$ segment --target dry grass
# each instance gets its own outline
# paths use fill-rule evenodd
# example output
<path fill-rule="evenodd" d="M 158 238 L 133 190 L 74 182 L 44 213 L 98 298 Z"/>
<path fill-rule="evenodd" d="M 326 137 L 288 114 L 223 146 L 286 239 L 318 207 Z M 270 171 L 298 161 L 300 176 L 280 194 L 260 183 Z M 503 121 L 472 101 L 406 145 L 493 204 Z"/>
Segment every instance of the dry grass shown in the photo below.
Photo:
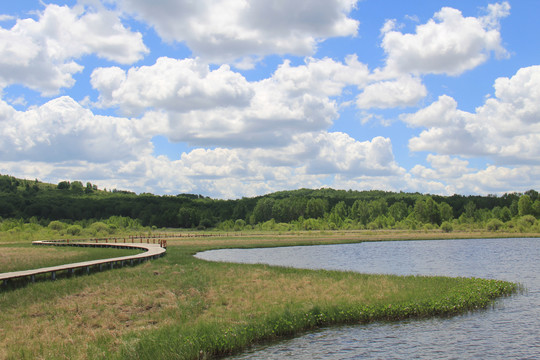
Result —
<path fill-rule="evenodd" d="M 44 294 L 46 300 L 11 306 L 0 312 L 0 358 L 4 359 L 17 353 L 22 348 L 26 353 L 20 358 L 49 358 L 86 359 L 93 350 L 92 344 L 102 341 L 106 341 L 109 351 L 114 351 L 122 342 L 122 335 L 128 332 L 153 329 L 170 323 L 171 319 L 165 315 L 172 309 L 177 309 L 177 303 L 188 296 L 162 286 L 151 286 L 142 291 L 137 278 L 138 271 L 149 271 L 155 277 L 150 263 L 138 267 L 106 272 L 72 280 L 78 282 L 90 280 L 88 285 L 65 294 L 52 295 Z M 46 287 L 47 283 L 31 285 L 37 287 Z M 23 293 L 28 289 L 19 289 L 15 292 Z M 61 353 L 58 349 L 64 349 L 66 353 Z M 68 282 L 73 279 L 67 279 L 63 282 Z M 57 286 L 60 280 L 52 285 Z"/>
<path fill-rule="evenodd" d="M 170 329 L 187 328 L 211 323 L 232 324 L 246 324 L 287 309 L 299 312 L 315 307 L 348 306 L 352 304 L 374 304 L 407 299 L 420 288 L 434 288 L 433 283 L 395 277 L 336 272 L 297 270 L 259 265 L 247 265 L 211 263 L 193 258 L 192 254 L 203 249 L 226 247 L 244 247 L 317 244 L 405 238 L 406 234 L 399 232 L 338 232 L 334 233 L 270 234 L 252 234 L 240 237 L 188 238 L 169 240 L 168 254 L 163 258 L 140 265 L 91 275 L 40 283 L 16 290 L 0 292 L 0 359 L 109 359 L 121 349 L 136 348 L 141 340 L 160 332 L 168 334 Z M 54 257 L 55 248 L 26 248 L 29 260 L 39 257 Z M 413 233 L 413 238 L 434 238 L 434 233 Z M 18 247 L 4 247 L 13 256 L 17 255 Z M 63 249 L 63 256 L 69 256 L 73 249 Z"/>
<path fill-rule="evenodd" d="M 59 250 L 58 248 L 48 247 L 0 247 L 0 272 L 7 272 L 26 269 L 31 269 L 41 267 L 41 264 L 53 262 L 60 264 L 71 262 L 85 253 L 84 251 L 73 248 Z"/>
<path fill-rule="evenodd" d="M 201 315 L 200 320 L 205 321 L 218 321 L 230 323 L 238 323 L 240 319 L 248 320 L 250 318 L 265 316 L 268 310 L 284 304 L 300 307 L 296 309 L 305 311 L 316 305 L 326 305 L 335 303 L 337 298 L 342 303 L 359 303 L 370 304 L 381 300 L 398 292 L 399 286 L 397 281 L 384 276 L 377 276 L 363 277 L 356 274 L 342 274 L 334 273 L 330 275 L 326 272 L 296 271 L 278 271 L 264 267 L 233 267 L 226 271 L 220 282 L 216 284 L 207 292 L 206 297 L 209 304 L 208 309 Z"/>

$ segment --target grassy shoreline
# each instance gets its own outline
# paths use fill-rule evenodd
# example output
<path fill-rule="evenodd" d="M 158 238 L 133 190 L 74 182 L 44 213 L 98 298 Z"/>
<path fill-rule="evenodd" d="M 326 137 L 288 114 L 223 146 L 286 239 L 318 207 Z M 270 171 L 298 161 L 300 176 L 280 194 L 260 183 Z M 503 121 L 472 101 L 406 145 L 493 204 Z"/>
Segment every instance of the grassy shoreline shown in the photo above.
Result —
<path fill-rule="evenodd" d="M 413 317 L 448 316 L 488 307 L 496 298 L 517 292 L 520 285 L 494 280 L 436 277 L 369 275 L 348 272 L 304 270 L 266 266 L 207 262 L 193 257 L 199 251 L 221 248 L 330 244 L 367 241 L 433 239 L 438 234 L 422 232 L 375 232 L 363 233 L 325 232 L 294 234 L 245 234 L 238 236 L 170 240 L 167 255 L 160 259 L 138 266 L 40 284 L 0 293 L 0 349 L 0 358 L 89 359 L 193 359 L 217 357 L 237 352 L 255 343 L 276 340 L 322 326 L 377 321 L 393 321 Z M 458 234 L 439 234 L 444 238 L 461 238 Z M 464 237 L 481 238 L 481 233 L 468 234 Z M 487 237 L 501 237 L 500 234 L 486 233 Z"/>

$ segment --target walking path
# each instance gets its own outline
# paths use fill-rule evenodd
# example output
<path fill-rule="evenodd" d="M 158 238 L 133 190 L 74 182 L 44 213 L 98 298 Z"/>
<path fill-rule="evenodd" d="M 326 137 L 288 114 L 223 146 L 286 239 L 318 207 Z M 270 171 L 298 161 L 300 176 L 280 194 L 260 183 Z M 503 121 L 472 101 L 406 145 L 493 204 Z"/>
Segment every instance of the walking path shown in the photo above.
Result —
<path fill-rule="evenodd" d="M 76 269 L 83 269 L 89 275 L 91 267 L 99 267 L 100 272 L 104 265 L 112 268 L 116 265 L 122 267 L 128 262 L 132 265 L 139 263 L 145 260 L 154 259 L 164 255 L 166 251 L 166 240 L 160 240 L 157 244 L 153 243 L 104 243 L 84 241 L 79 242 L 75 241 L 63 240 L 61 241 L 33 241 L 33 245 L 71 246 L 90 247 L 135 248 L 145 250 L 145 252 L 139 254 L 127 256 L 97 260 L 67 264 L 30 270 L 0 273 L 0 278 L 5 286 L 11 279 L 29 277 L 31 282 L 35 282 L 35 276 L 37 275 L 50 273 L 52 281 L 56 279 L 56 273 L 62 271 L 67 271 L 68 275 L 73 275 Z"/>

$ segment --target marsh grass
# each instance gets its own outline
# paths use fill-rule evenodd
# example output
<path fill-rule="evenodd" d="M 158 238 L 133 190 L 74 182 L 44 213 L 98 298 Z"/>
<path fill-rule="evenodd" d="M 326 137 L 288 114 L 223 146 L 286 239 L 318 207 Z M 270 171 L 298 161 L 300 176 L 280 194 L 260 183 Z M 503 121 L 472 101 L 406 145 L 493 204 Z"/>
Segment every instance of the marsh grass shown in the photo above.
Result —
<path fill-rule="evenodd" d="M 128 267 L 86 276 L 68 278 L 53 282 L 45 282 L 8 292 L 0 292 L 0 355 L 1 359 L 188 359 L 209 358 L 237 352 L 256 342 L 272 341 L 326 325 L 403 319 L 410 317 L 447 316 L 487 307 L 495 298 L 517 291 L 518 285 L 490 280 L 434 277 L 366 275 L 349 272 L 301 270 L 268 266 L 206 262 L 192 257 L 198 251 L 215 248 L 322 244 L 361 240 L 356 235 L 322 234 L 316 236 L 291 234 L 273 237 L 263 234 L 241 237 L 170 240 L 166 257 L 135 267 Z M 363 235 L 366 240 L 373 235 Z"/>
<path fill-rule="evenodd" d="M 95 248 L 87 247 L 42 246 L 30 245 L 32 243 L 15 243 L 17 244 L 0 245 L 0 273 L 39 268 L 78 262 L 102 259 L 106 258 L 133 255 L 141 252 L 140 250 L 128 249 Z"/>

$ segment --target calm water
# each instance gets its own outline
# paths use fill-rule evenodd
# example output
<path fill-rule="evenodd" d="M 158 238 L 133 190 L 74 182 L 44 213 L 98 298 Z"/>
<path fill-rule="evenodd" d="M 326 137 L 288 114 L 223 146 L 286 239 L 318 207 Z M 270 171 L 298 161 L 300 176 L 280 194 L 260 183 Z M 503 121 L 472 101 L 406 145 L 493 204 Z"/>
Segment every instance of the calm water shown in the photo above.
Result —
<path fill-rule="evenodd" d="M 229 359 L 467 359 L 540 359 L 540 239 L 474 239 L 463 240 L 388 242 L 264 249 L 241 249 L 211 251 L 199 254 L 199 258 L 215 261 L 258 263 L 316 269 L 350 270 L 367 273 L 438 275 L 491 278 L 519 282 L 526 287 L 525 293 L 499 300 L 494 307 L 487 310 L 445 319 L 436 318 L 432 319 L 325 328 L 294 339 L 267 346 L 254 348 L 245 353 Z"/>

